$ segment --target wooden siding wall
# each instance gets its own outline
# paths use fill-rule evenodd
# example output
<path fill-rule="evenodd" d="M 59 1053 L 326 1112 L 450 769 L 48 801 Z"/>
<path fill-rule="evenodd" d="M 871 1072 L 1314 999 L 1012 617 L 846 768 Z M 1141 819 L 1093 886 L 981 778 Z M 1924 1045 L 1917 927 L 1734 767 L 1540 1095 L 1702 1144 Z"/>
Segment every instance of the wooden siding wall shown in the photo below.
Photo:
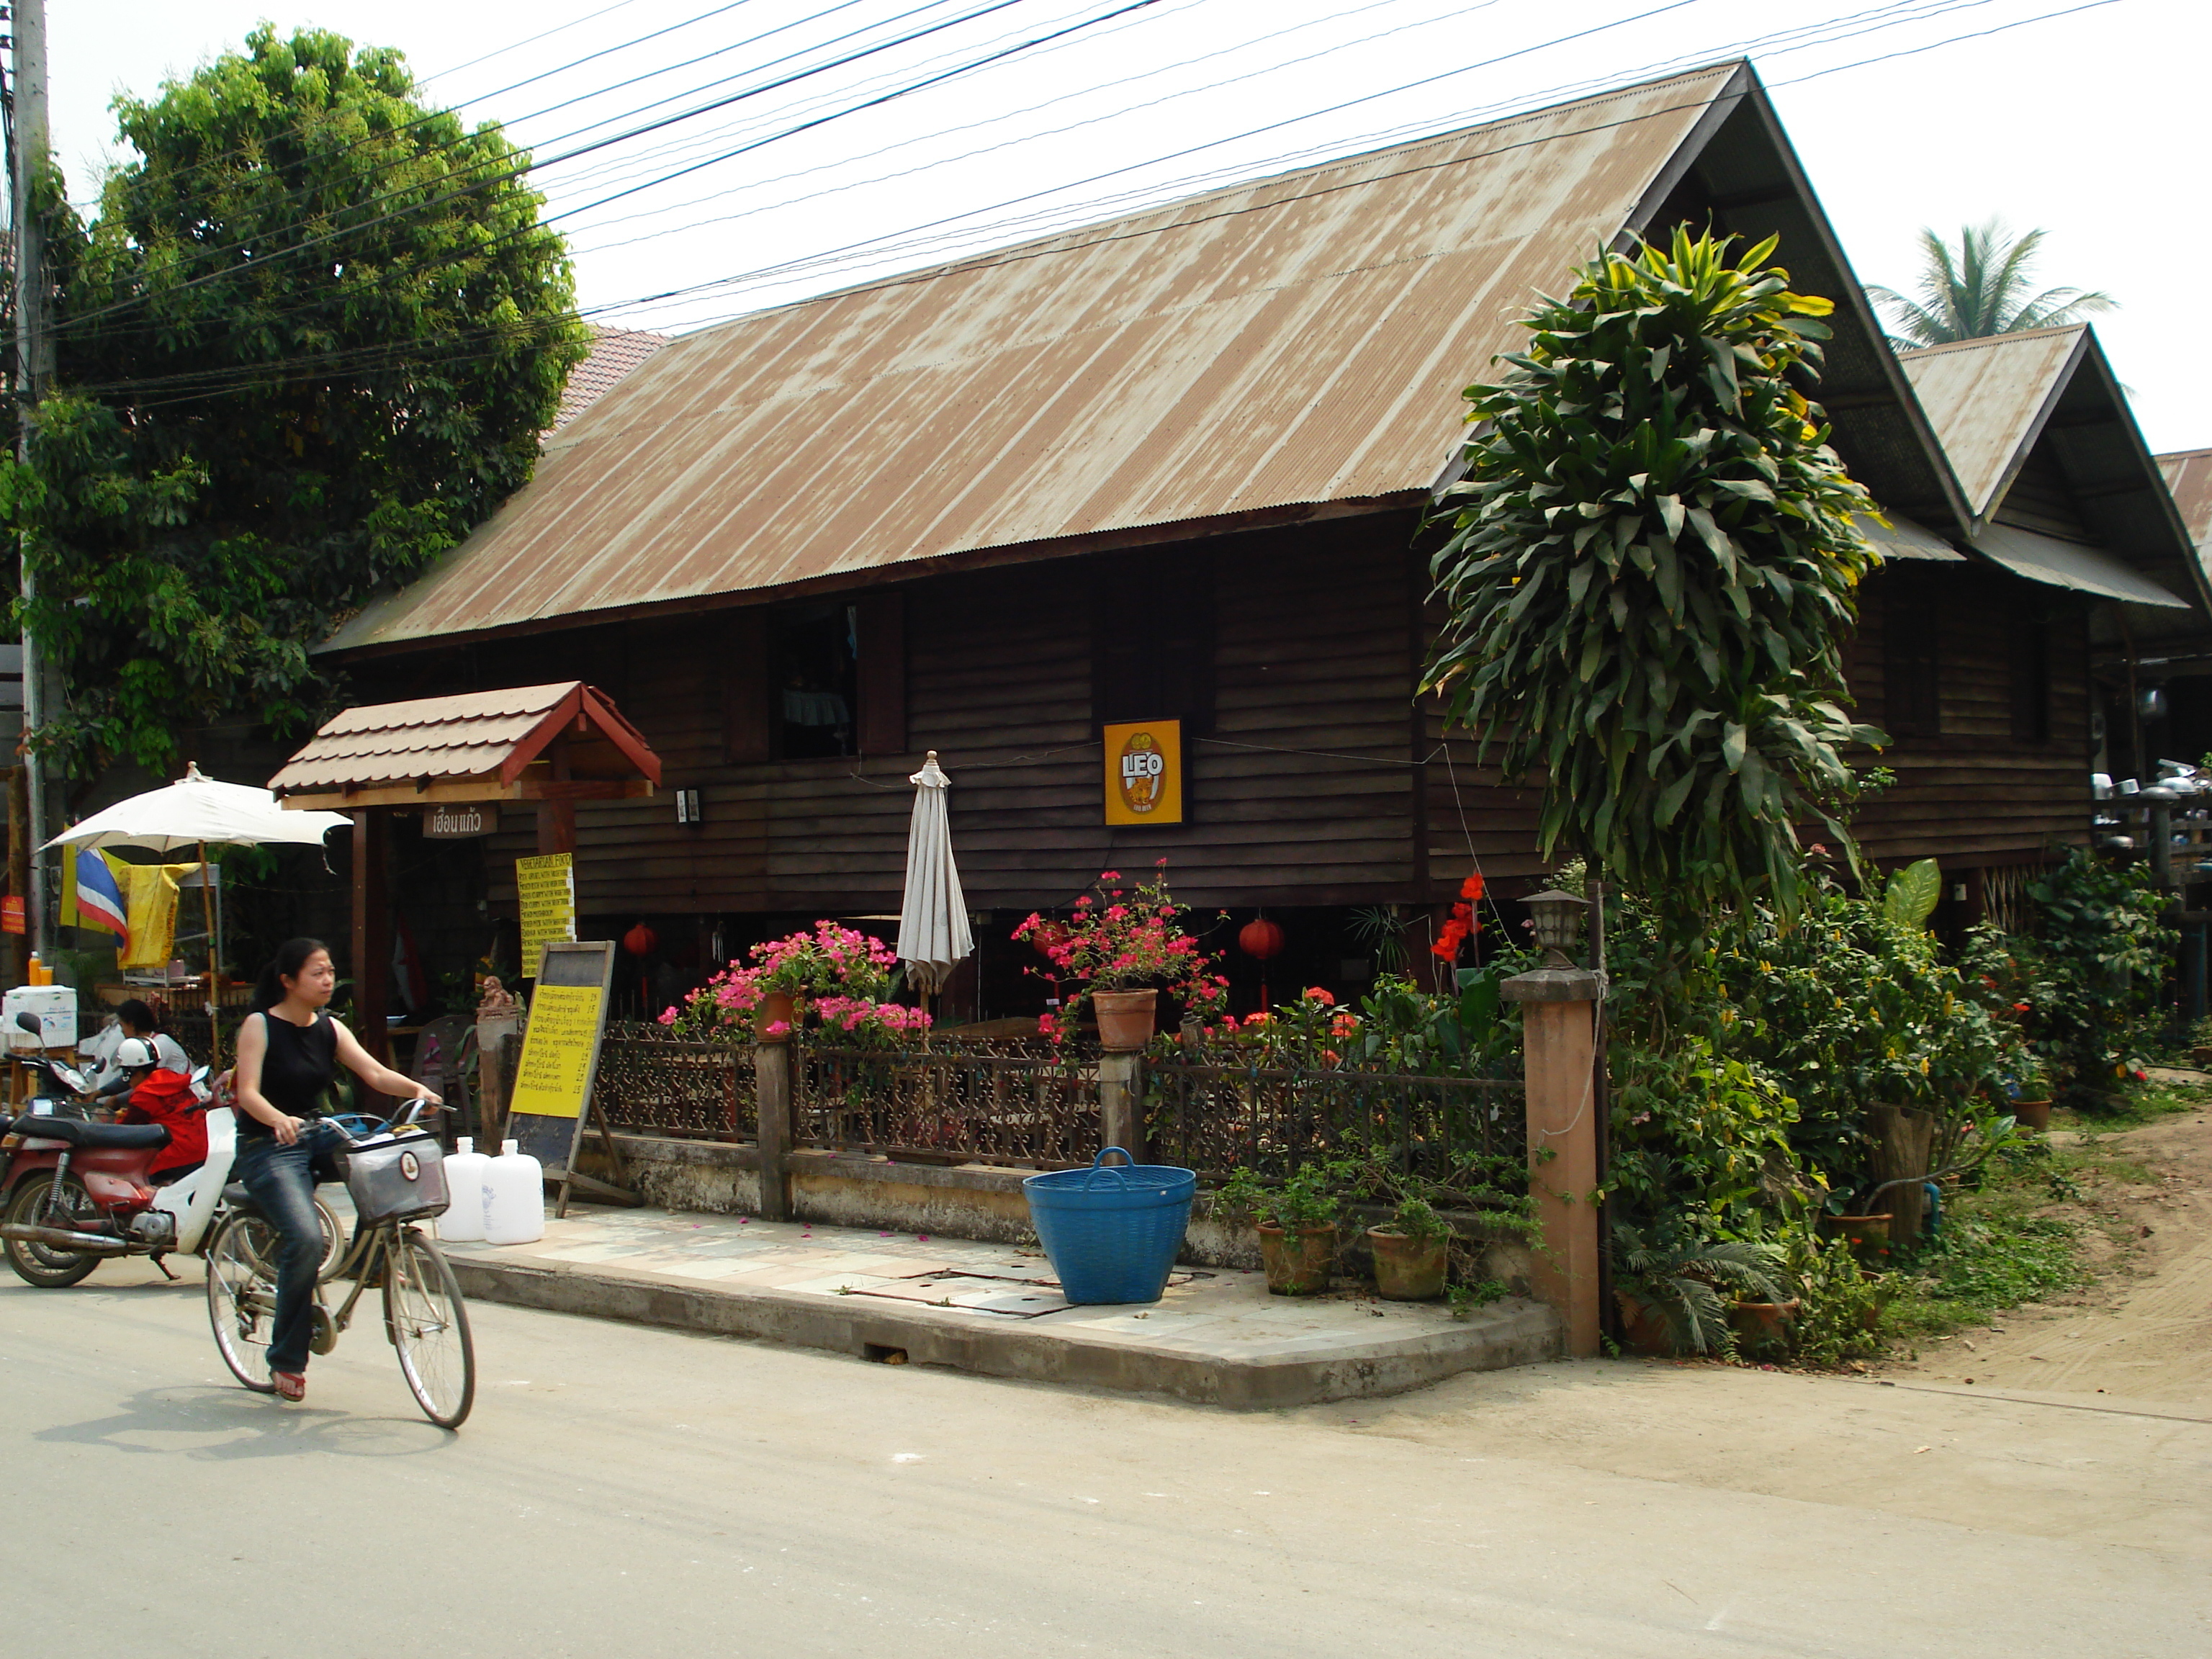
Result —
<path fill-rule="evenodd" d="M 1139 872 L 1166 856 L 1177 896 L 1198 906 L 1376 902 L 1412 896 L 1417 878 L 1416 773 L 1409 763 L 1414 629 L 1409 521 L 1393 517 L 1256 533 L 1213 542 L 1215 697 L 1212 730 L 1186 738 L 1186 825 L 1110 830 L 1102 823 L 1102 757 L 1092 724 L 1088 562 L 1069 561 L 921 580 L 906 585 L 907 755 L 732 765 L 723 761 L 723 694 L 730 616 L 615 625 L 476 651 L 471 675 L 477 684 L 524 684 L 576 672 L 606 687 L 665 762 L 662 796 L 579 808 L 578 902 L 582 913 L 787 912 L 863 915 L 897 909 L 913 793 L 907 778 L 932 748 L 954 779 L 951 817 L 966 894 L 979 910 L 1066 904 L 1103 866 Z M 528 819 L 515 814 L 489 843 L 494 907 L 512 904 L 512 859 L 535 850 Z M 666 790 L 700 788 L 705 822 L 679 827 Z"/>
<path fill-rule="evenodd" d="M 1933 565 L 1876 574 L 1861 592 L 1861 622 L 1847 670 L 1861 720 L 1880 726 L 1883 720 L 1883 630 L 1893 593 L 1901 580 L 1923 584 L 1928 600 L 1938 606 L 1941 735 L 1898 738 L 1874 761 L 1896 772 L 1898 783 L 1862 811 L 1856 823 L 1864 852 L 1884 865 L 1933 856 L 1950 869 L 2034 861 L 2063 845 L 2086 844 L 2089 825 L 2089 694 L 2086 605 L 2060 592 L 1981 568 Z M 2014 739 L 2012 716 L 2013 630 L 2038 614 L 2049 618 L 2049 738 L 2039 744 Z"/>

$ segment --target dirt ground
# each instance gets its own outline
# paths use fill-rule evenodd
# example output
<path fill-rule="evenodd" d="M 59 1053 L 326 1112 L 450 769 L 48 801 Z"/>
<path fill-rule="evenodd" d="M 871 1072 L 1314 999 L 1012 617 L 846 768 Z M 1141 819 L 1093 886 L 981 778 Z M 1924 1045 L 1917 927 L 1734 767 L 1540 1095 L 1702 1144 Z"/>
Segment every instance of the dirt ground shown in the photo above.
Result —
<path fill-rule="evenodd" d="M 1999 1532 L 2108 1543 L 2212 1559 L 2212 1122 L 2193 1111 L 2100 1140 L 2110 1170 L 2069 1212 L 2083 1221 L 2097 1282 L 2068 1296 L 1923 1345 L 1920 1353 L 1850 1375 L 1804 1375 L 1710 1364 L 1626 1360 L 1545 1366 L 1466 1377 L 1404 1399 L 1313 1407 L 1310 1415 L 1352 1431 L 1422 1442 L 1470 1462 L 1528 1461 L 1884 1511 Z"/>

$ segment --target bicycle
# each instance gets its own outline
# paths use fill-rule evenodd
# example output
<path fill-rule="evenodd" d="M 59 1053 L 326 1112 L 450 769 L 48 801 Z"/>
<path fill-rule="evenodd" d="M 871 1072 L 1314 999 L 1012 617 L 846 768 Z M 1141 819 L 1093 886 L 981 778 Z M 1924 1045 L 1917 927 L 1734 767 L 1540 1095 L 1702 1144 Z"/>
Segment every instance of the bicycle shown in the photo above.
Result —
<path fill-rule="evenodd" d="M 473 1346 L 463 1297 L 452 1269 L 433 1242 L 410 1224 L 410 1216 L 367 1222 L 357 1229 L 335 1276 L 351 1276 L 354 1286 L 334 1314 L 325 1304 L 321 1281 L 315 1285 L 311 1352 L 320 1356 L 331 1352 L 363 1295 L 374 1285 L 381 1288 L 386 1336 L 394 1347 L 409 1390 L 430 1422 L 449 1430 L 459 1428 L 472 1407 L 475 1381 Z M 240 1184 L 225 1192 L 232 1211 L 207 1247 L 207 1289 L 211 1327 L 225 1364 L 243 1385 L 259 1393 L 274 1392 L 264 1358 L 257 1361 L 250 1351 L 265 1347 L 275 1313 L 278 1235 Z M 426 1102 L 416 1101 L 385 1127 L 387 1133 L 409 1127 Z M 341 1124 L 354 1152 L 394 1143 L 355 1134 Z"/>

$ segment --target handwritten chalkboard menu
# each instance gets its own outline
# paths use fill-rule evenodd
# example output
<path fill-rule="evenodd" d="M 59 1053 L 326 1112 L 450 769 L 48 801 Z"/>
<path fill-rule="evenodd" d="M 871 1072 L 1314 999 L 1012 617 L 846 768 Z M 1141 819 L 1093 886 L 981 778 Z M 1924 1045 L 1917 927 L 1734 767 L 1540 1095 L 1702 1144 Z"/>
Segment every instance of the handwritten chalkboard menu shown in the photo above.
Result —
<path fill-rule="evenodd" d="M 610 941 L 546 943 L 542 956 L 509 1105 L 507 1135 L 544 1165 L 547 1180 L 561 1187 L 556 1214 L 565 1209 L 591 1097 L 609 1005 L 616 946 Z"/>

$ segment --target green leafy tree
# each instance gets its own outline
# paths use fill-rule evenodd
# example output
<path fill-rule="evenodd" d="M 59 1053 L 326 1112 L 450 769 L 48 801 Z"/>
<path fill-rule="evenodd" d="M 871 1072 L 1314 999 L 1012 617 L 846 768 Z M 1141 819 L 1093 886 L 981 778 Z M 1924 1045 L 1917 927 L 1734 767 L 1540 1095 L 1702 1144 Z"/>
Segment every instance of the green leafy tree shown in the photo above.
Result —
<path fill-rule="evenodd" d="M 586 349 L 563 241 L 538 221 L 541 198 L 513 177 L 520 159 L 499 132 L 421 106 L 402 56 L 310 29 L 283 40 L 265 24 L 245 45 L 146 101 L 117 100 L 119 134 L 132 156 L 107 176 L 90 219 L 79 220 L 49 174 L 43 195 L 55 281 L 56 370 L 38 414 L 27 471 L 14 468 L 3 490 L 40 583 L 27 623 L 59 660 L 66 703 L 43 739 L 81 773 L 118 757 L 165 768 L 191 725 L 243 715 L 293 730 L 320 714 L 330 695 L 309 664 L 308 647 L 378 588 L 416 575 L 529 478 L 568 370 Z"/>
<path fill-rule="evenodd" d="M 2002 221 L 1994 218 L 1981 225 L 1963 227 L 1955 249 L 1930 228 L 1923 228 L 1919 243 L 1923 262 L 1917 301 L 1886 287 L 1869 285 L 1866 294 L 1891 319 L 1893 345 L 1906 349 L 2079 322 L 2086 316 L 2115 310 L 2117 302 L 2106 294 L 2063 287 L 2032 293 L 2031 268 L 2046 233 L 2039 228 L 2012 238 Z"/>
<path fill-rule="evenodd" d="M 1852 788 L 1844 744 L 1886 740 L 1844 714 L 1841 646 L 1856 618 L 1855 588 L 1873 557 L 1850 521 L 1874 504 L 1846 474 L 1805 391 L 1818 377 L 1829 301 L 1792 294 L 1766 240 L 1730 262 L 1728 240 L 1676 231 L 1669 250 L 1647 245 L 1634 258 L 1609 252 L 1583 269 L 1565 300 L 1543 300 L 1523 322 L 1530 338 L 1499 384 L 1471 386 L 1464 477 L 1448 494 L 1450 534 L 1431 566 L 1447 613 L 1425 677 L 1453 719 L 1499 747 L 1508 777 L 1544 775 L 1538 834 L 1547 857 L 1589 856 L 1694 930 L 1699 913 L 1762 896 L 1786 918 L 1799 902 L 1798 822 L 1819 815 L 1840 843 L 1849 839 L 1819 805 Z"/>

